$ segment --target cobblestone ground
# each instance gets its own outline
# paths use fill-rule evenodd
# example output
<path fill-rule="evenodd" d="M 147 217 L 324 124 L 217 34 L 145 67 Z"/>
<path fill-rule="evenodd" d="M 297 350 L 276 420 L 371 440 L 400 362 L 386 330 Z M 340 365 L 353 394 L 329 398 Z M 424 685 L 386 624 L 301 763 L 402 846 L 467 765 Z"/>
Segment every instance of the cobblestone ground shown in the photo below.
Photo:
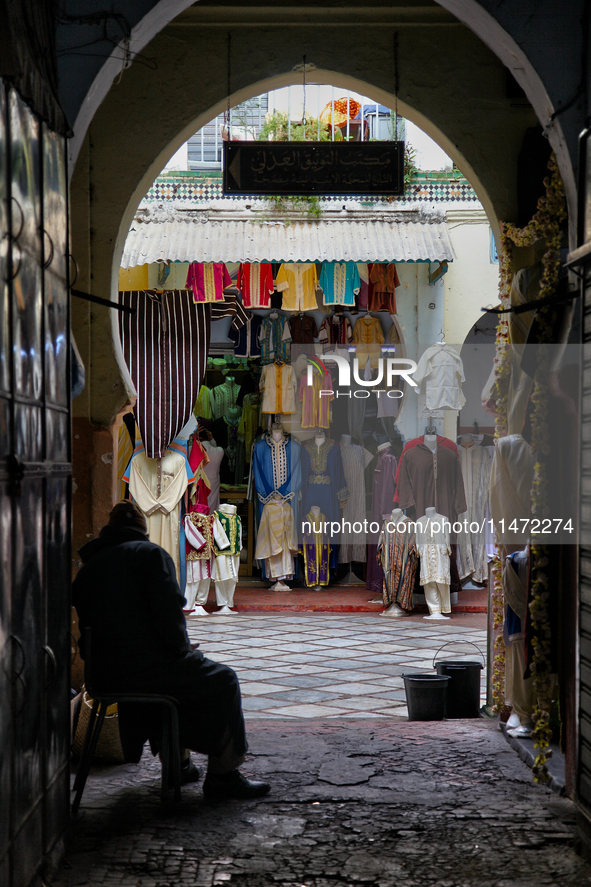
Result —
<path fill-rule="evenodd" d="M 53 887 L 118 885 L 122 887 L 153 887 L 233 885 L 237 887 L 395 887 L 551 887 L 584 887 L 591 884 L 591 868 L 573 851 L 574 809 L 571 803 L 532 783 L 531 773 L 506 743 L 494 722 L 482 720 L 428 723 L 393 721 L 249 721 L 250 753 L 244 772 L 272 781 L 272 794 L 253 802 L 204 803 L 200 784 L 184 787 L 182 804 L 165 809 L 159 805 L 159 764 L 146 753 L 140 765 L 94 769 L 88 782 L 65 863 L 50 882 Z"/>

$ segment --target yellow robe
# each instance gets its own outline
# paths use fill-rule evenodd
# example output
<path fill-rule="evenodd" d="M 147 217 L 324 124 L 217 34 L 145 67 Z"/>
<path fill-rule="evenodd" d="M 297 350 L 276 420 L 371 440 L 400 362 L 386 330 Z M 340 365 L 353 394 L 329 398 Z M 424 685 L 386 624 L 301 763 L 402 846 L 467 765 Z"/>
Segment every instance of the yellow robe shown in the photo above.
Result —
<path fill-rule="evenodd" d="M 280 268 L 275 282 L 277 291 L 283 293 L 282 309 L 288 311 L 300 311 L 317 310 L 316 289 L 318 281 L 315 263 L 283 263 Z"/>

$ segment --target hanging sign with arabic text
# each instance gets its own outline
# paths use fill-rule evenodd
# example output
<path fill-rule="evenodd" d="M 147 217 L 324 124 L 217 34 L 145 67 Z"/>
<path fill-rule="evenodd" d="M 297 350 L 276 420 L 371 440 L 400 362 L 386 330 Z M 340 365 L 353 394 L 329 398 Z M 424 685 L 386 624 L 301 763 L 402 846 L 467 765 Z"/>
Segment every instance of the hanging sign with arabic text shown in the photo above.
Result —
<path fill-rule="evenodd" d="M 348 195 L 363 195 L 378 194 L 399 196 L 404 194 L 404 142 L 249 142 L 225 141 L 224 148 L 223 190 L 226 195 Z"/>

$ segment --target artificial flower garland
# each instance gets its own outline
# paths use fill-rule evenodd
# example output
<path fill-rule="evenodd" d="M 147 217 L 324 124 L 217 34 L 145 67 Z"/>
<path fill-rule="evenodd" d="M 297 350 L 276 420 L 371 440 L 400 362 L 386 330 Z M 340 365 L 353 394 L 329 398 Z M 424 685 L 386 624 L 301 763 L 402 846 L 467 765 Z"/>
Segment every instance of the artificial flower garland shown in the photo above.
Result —
<path fill-rule="evenodd" d="M 533 681 L 535 704 L 532 716 L 536 727 L 532 733 L 537 754 L 532 768 L 535 782 L 546 781 L 548 776 L 547 762 L 552 753 L 549 748 L 552 732 L 549 722 L 552 697 L 551 658 L 550 654 L 551 634 L 547 566 L 549 562 L 548 546 L 537 543 L 534 538 L 531 549 L 530 596 L 529 608 L 532 630 L 532 659 L 530 666 Z M 536 214 L 525 228 L 519 229 L 509 224 L 501 224 L 500 291 L 502 307 L 508 307 L 511 270 L 512 246 L 530 246 L 544 238 L 545 244 L 539 292 L 539 299 L 551 297 L 556 291 L 560 268 L 561 225 L 566 217 L 564 190 L 555 157 L 553 155 L 548 165 L 550 177 L 544 180 L 547 194 L 538 201 Z M 532 449 L 536 455 L 532 493 L 532 517 L 541 519 L 548 516 L 547 491 L 547 459 L 550 453 L 548 415 L 548 385 L 549 357 L 547 349 L 541 348 L 539 354 L 532 395 Z M 504 670 L 505 650 L 501 632 L 503 614 L 502 591 L 502 563 L 497 555 L 493 566 L 494 588 L 492 597 L 495 637 L 495 656 L 493 666 L 493 694 L 496 712 L 504 705 Z M 510 376 L 510 350 L 508 346 L 508 323 L 501 321 L 497 330 L 497 345 L 494 395 L 497 399 L 497 419 L 495 425 L 495 438 L 507 434 L 507 395 Z M 539 310 L 540 331 L 539 344 L 548 344 L 552 341 L 556 314 L 555 308 L 550 305 Z"/>

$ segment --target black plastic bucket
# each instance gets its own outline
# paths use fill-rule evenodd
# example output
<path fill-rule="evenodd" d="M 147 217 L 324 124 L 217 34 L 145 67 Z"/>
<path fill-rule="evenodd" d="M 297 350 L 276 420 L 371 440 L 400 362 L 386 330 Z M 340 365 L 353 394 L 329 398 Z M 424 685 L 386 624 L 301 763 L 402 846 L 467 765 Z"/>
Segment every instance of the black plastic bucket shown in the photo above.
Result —
<path fill-rule="evenodd" d="M 450 646 L 453 641 L 438 649 L 433 660 L 433 665 L 439 675 L 446 675 L 451 678 L 447 692 L 447 700 L 445 706 L 445 718 L 476 718 L 480 716 L 480 673 L 484 667 L 484 655 L 479 647 L 471 641 L 461 641 L 462 644 L 469 644 L 477 649 L 482 657 L 482 662 L 475 662 L 469 659 L 444 659 L 436 663 L 437 657 L 444 647 Z"/>
<path fill-rule="evenodd" d="M 408 711 L 409 721 L 427 721 L 444 720 L 447 689 L 452 677 L 435 674 L 417 674 L 403 675 Z"/>

